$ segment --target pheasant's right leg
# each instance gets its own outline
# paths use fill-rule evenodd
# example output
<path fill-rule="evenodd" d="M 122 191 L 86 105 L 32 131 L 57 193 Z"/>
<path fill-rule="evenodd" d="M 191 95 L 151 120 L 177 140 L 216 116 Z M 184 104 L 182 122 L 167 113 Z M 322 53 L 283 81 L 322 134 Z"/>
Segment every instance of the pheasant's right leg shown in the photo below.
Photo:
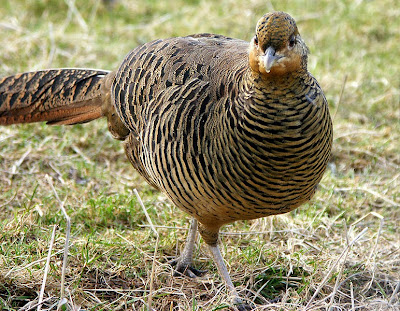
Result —
<path fill-rule="evenodd" d="M 225 283 L 230 294 L 231 298 L 231 302 L 234 307 L 239 311 L 243 311 L 252 310 L 251 306 L 243 302 L 235 288 L 233 284 L 219 248 L 218 243 L 219 228 L 211 227 L 200 223 L 199 231 L 207 245 L 212 255 L 213 260 L 216 266 L 221 277 Z"/>
<path fill-rule="evenodd" d="M 228 291 L 230 292 L 232 304 L 238 309 L 236 310 L 243 311 L 252 310 L 251 306 L 244 303 L 238 294 L 231 280 L 229 273 L 225 264 L 219 248 L 217 244 L 213 245 L 207 244 L 212 255 L 213 260 L 216 265 L 220 275 L 226 284 Z"/>
<path fill-rule="evenodd" d="M 193 218 L 190 225 L 186 243 L 183 251 L 179 257 L 171 261 L 170 260 L 170 264 L 176 266 L 174 276 L 182 274 L 186 275 L 193 278 L 194 278 L 208 271 L 206 270 L 198 270 L 192 266 L 193 258 L 193 253 L 196 239 L 197 235 L 198 224 L 197 219 Z"/>

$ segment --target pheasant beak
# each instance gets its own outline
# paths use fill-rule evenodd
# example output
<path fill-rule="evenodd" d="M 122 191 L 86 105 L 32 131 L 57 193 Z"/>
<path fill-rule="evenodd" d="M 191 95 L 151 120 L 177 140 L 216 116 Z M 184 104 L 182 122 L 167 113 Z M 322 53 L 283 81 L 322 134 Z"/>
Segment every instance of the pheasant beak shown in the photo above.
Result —
<path fill-rule="evenodd" d="M 271 69 L 278 60 L 284 56 L 277 55 L 275 49 L 271 46 L 267 48 L 263 57 L 264 67 L 266 72 L 268 73 L 272 70 Z"/>

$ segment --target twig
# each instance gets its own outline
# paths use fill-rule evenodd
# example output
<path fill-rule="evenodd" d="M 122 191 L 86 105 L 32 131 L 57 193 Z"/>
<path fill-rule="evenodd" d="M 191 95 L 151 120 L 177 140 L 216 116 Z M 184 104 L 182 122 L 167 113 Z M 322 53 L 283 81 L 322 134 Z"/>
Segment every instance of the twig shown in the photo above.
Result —
<path fill-rule="evenodd" d="M 342 84 L 342 86 L 338 102 L 336 108 L 335 112 L 334 113 L 332 119 L 334 121 L 338 110 L 340 105 L 342 101 L 343 96 L 345 87 L 347 80 L 348 76 L 347 73 L 344 77 Z"/>
<path fill-rule="evenodd" d="M 56 46 L 55 41 L 53 29 L 53 24 L 50 22 L 48 25 L 48 29 L 51 46 L 51 47 L 47 63 L 47 67 L 49 68 L 53 66 L 52 65 L 54 58 L 56 50 Z"/>
<path fill-rule="evenodd" d="M 10 200 L 2 204 L 0 204 L 0 208 L 2 208 L 6 206 L 10 206 L 8 205 L 15 199 L 16 195 L 17 197 L 18 189 L 14 194 Z"/>
<path fill-rule="evenodd" d="M 50 264 L 51 255 L 54 242 L 57 225 L 54 225 L 50 242 L 48 254 L 46 262 L 43 280 L 42 285 L 39 296 L 37 311 L 40 311 L 43 299 L 46 282 Z"/>
<path fill-rule="evenodd" d="M 348 244 L 336 261 L 329 270 L 325 277 L 322 281 L 313 295 L 305 307 L 306 311 L 314 299 L 318 294 L 327 281 L 334 269 L 338 264 L 341 259 L 346 253 L 348 249 L 352 247 L 352 245 L 364 235 L 368 229 L 368 227 L 366 227 L 352 240 L 350 244 Z"/>
<path fill-rule="evenodd" d="M 351 311 L 355 311 L 355 306 L 354 295 L 353 284 L 350 280 L 351 299 L 352 307 Z"/>
<path fill-rule="evenodd" d="M 71 148 L 87 162 L 87 163 L 92 164 L 93 164 L 93 160 L 92 162 L 76 145 L 75 145 L 71 145 Z"/>
<path fill-rule="evenodd" d="M 389 301 L 389 304 L 394 304 L 396 300 L 396 296 L 398 292 L 399 294 L 400 290 L 400 280 L 397 284 L 397 285 Z"/>
<path fill-rule="evenodd" d="M 83 30 L 87 32 L 88 28 L 87 24 L 78 10 L 75 5 L 75 0 L 65 0 L 65 1 L 69 8 L 68 13 L 68 17 L 72 19 L 72 15 L 75 15 L 76 18 L 78 23 Z"/>
<path fill-rule="evenodd" d="M 133 190 L 133 191 L 137 198 L 143 210 L 150 225 L 152 230 L 156 237 L 156 243 L 153 258 L 152 268 L 151 272 L 150 281 L 150 291 L 148 297 L 148 311 L 152 310 L 151 306 L 152 304 L 152 299 L 154 282 L 155 268 L 156 258 L 158 249 L 159 239 L 159 235 L 155 228 L 149 215 L 136 189 Z"/>
<path fill-rule="evenodd" d="M 371 212 L 370 214 L 379 218 L 380 220 L 380 224 L 376 239 L 374 245 L 368 258 L 368 261 L 371 261 L 372 256 L 373 258 L 373 266 L 372 277 L 370 282 L 368 286 L 368 288 L 369 290 L 372 285 L 375 277 L 376 267 L 376 251 L 380 236 L 381 236 L 381 234 L 384 222 L 384 217 L 379 214 L 375 212 Z"/>
<path fill-rule="evenodd" d="M 11 169 L 11 173 L 12 175 L 16 174 L 17 168 L 19 168 L 22 163 L 29 154 L 31 151 L 32 149 L 29 145 L 29 149 L 20 157 L 20 159 L 15 162 Z"/>
<path fill-rule="evenodd" d="M 338 140 L 338 139 L 350 136 L 363 136 L 367 135 L 374 136 L 379 136 L 383 135 L 375 131 L 366 130 L 362 129 L 359 129 L 357 130 L 347 132 L 343 131 L 336 135 L 335 134 L 334 140 Z M 362 150 L 365 152 L 367 151 Z M 342 146 L 341 148 L 343 148 Z"/>
<path fill-rule="evenodd" d="M 154 287 L 155 268 L 156 266 L 156 258 L 158 249 L 159 241 L 159 236 L 157 233 L 156 239 L 156 243 L 154 251 L 152 266 L 151 272 L 150 283 L 150 290 L 148 300 L 148 309 L 149 311 L 152 310 L 151 306 L 152 302 L 152 298 Z"/>
<path fill-rule="evenodd" d="M 7 140 L 8 139 L 12 138 L 16 135 L 8 135 L 10 136 L 5 136 L 2 138 L 0 138 L 0 143 Z M 2 24 L 1 22 L 0 25 L 0 29 L 2 25 Z"/>
<path fill-rule="evenodd" d="M 150 256 L 145 252 L 141 249 L 137 247 L 134 243 L 126 238 L 120 234 L 116 232 L 115 234 L 123 240 L 133 247 L 138 251 L 144 256 L 150 258 L 152 257 Z M 160 261 L 159 264 L 161 264 Z"/>
<path fill-rule="evenodd" d="M 13 268 L 7 272 L 8 273 L 4 276 L 7 277 L 12 273 L 14 273 L 28 268 L 41 262 L 46 260 L 46 258 L 41 258 L 41 259 L 31 262 L 28 264 L 22 267 L 18 268 Z M 62 250 L 59 251 L 51 255 L 53 257 L 63 252 Z"/>
<path fill-rule="evenodd" d="M 58 169 L 53 165 L 51 161 L 50 160 L 49 165 L 53 170 L 54 170 L 57 175 L 57 179 L 64 185 L 65 185 L 65 181 L 63 180 L 62 175 Z"/>
<path fill-rule="evenodd" d="M 368 258 L 368 261 L 371 261 L 371 257 L 372 257 L 374 253 L 376 254 L 376 250 L 378 243 L 383 227 L 384 221 L 384 217 L 379 214 L 375 212 L 369 212 L 353 223 L 352 226 L 354 226 L 370 215 L 374 216 L 380 219 L 380 224 L 376 239 L 373 247 Z M 372 271 L 372 278 L 364 292 L 368 291 L 371 287 L 373 283 L 375 278 L 376 266 L 375 259 L 376 255 L 374 257 L 374 263 Z"/>
<path fill-rule="evenodd" d="M 64 250 L 63 261 L 60 291 L 60 303 L 58 307 L 59 309 L 62 304 L 62 302 L 66 302 L 63 299 L 65 295 L 65 277 L 67 264 L 68 256 L 69 244 L 71 228 L 71 221 L 64 207 L 64 204 L 60 199 L 55 189 L 51 179 L 48 174 L 47 176 L 46 174 L 46 178 L 52 189 L 54 193 L 56 198 L 60 205 L 60 208 L 66 220 L 67 227 L 66 230 L 66 236 Z"/>
<path fill-rule="evenodd" d="M 254 304 L 257 299 L 261 299 L 265 301 L 263 302 L 266 303 L 269 301 L 261 295 L 260 294 L 263 289 L 267 286 L 270 286 L 269 282 L 265 282 L 257 291 L 254 295 L 254 299 L 253 297 L 252 301 Z"/>
<path fill-rule="evenodd" d="M 352 188 L 348 187 L 344 187 L 342 188 L 336 188 L 333 190 L 338 191 L 362 191 L 367 192 L 373 195 L 374 196 L 379 198 L 386 202 L 394 207 L 399 207 L 400 205 L 400 203 L 396 203 L 396 202 L 391 200 L 377 192 L 368 188 L 364 187 L 356 187 Z"/>
<path fill-rule="evenodd" d="M 343 271 L 344 267 L 344 264 L 342 264 L 339 271 L 338 276 L 337 274 L 335 285 L 333 290 L 331 294 L 331 298 L 327 309 L 330 311 L 334 302 L 334 299 L 339 288 L 339 282 L 342 276 Z M 345 253 L 343 263 L 345 263 L 347 259 L 350 249 L 350 247 L 347 247 Z M 346 239 L 347 245 L 349 245 L 349 241 L 347 233 L 347 227 L 345 222 L 346 232 Z"/>
<path fill-rule="evenodd" d="M 371 189 L 364 187 L 363 187 L 360 189 L 371 194 L 377 197 L 390 204 L 394 207 L 400 207 L 400 204 L 391 200 L 377 192 Z"/>
<path fill-rule="evenodd" d="M 146 290 L 141 288 L 139 289 L 133 289 L 115 288 L 112 289 L 108 288 L 87 288 L 83 291 L 88 292 L 86 291 L 95 292 L 112 292 L 110 291 L 120 294 L 125 292 L 140 293 L 145 293 L 148 291 Z"/>
<path fill-rule="evenodd" d="M 31 303 L 29 303 L 26 305 L 21 309 L 19 310 L 27 311 L 32 310 L 36 308 L 40 305 L 42 305 L 47 302 L 53 299 L 53 297 L 49 297 L 45 299 L 39 303 L 35 303 L 31 305 L 27 305 Z M 51 308 L 48 309 L 51 310 Z"/>
<path fill-rule="evenodd" d="M 187 231 L 190 230 L 186 227 L 179 227 L 171 226 L 157 225 L 153 225 L 153 226 L 145 224 L 141 224 L 137 226 L 145 228 L 150 227 L 151 227 L 163 229 L 168 229 L 179 230 L 183 230 Z"/>
<path fill-rule="evenodd" d="M 149 223 L 152 230 L 156 236 L 158 236 L 158 232 L 157 232 L 149 215 L 146 208 L 143 203 L 136 189 L 133 189 L 133 191 L 138 200 L 139 203 L 142 208 Z"/>
<path fill-rule="evenodd" d="M 242 231 L 232 232 L 222 231 L 218 234 L 221 236 L 240 236 L 255 235 L 259 235 L 275 233 L 290 233 L 297 234 L 301 236 L 306 236 L 304 233 L 300 232 L 300 229 L 297 230 L 293 229 L 289 229 L 287 230 L 282 230 L 254 231 Z M 157 225 L 153 225 L 153 226 L 145 224 L 142 224 L 137 226 L 145 228 L 149 227 L 152 228 L 152 227 L 157 228 L 164 229 L 183 230 L 187 231 L 190 230 L 186 227 L 169 226 Z"/>

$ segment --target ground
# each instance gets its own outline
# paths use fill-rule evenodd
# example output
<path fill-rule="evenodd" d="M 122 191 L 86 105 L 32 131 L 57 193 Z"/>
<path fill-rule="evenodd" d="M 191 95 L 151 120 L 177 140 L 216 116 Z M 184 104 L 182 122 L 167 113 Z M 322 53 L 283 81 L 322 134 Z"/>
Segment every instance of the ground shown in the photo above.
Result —
<path fill-rule="evenodd" d="M 259 16 L 271 10 L 285 10 L 297 20 L 300 33 L 310 49 L 309 69 L 318 80 L 325 91 L 334 121 L 334 138 L 333 155 L 327 171 L 314 198 L 307 204 L 288 214 L 228 225 L 222 229 L 221 248 L 233 280 L 242 296 L 259 310 L 400 310 L 400 61 L 400 7 L 396 0 L 370 1 L 283 1 L 201 0 L 165 2 L 160 1 L 40 0 L 5 0 L 0 3 L 0 76 L 53 67 L 80 67 L 115 70 L 125 54 L 140 44 L 158 38 L 209 32 L 250 40 Z M 201 240 L 197 243 L 195 265 L 209 271 L 201 278 L 174 277 L 168 261 L 182 250 L 189 219 L 184 213 L 174 208 L 164 196 L 147 185 L 127 162 L 120 143 L 112 138 L 103 119 L 88 124 L 71 127 L 52 127 L 41 124 L 0 127 L 0 308 L 7 310 L 33 309 L 39 300 L 40 288 L 44 284 L 42 309 L 55 310 L 62 290 L 66 292 L 64 310 L 145 310 L 150 303 L 153 310 L 229 310 L 227 292 Z M 71 234 L 65 284 L 61 287 L 63 254 L 68 226 L 61 205 L 71 219 Z M 132 191 L 137 188 L 159 237 L 158 243 L 141 206 Z M 48 265 L 45 260 L 50 249 L 51 255 Z M 53 229 L 55 241 L 51 247 Z"/>

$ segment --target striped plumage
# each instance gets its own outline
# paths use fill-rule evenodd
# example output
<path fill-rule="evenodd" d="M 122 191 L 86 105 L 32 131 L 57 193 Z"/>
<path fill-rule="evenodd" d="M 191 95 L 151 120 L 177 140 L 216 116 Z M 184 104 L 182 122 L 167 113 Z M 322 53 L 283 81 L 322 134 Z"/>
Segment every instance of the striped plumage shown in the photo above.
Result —
<path fill-rule="evenodd" d="M 176 205 L 201 221 L 203 225 L 218 227 L 225 223 L 241 219 L 251 219 L 289 211 L 310 199 L 325 169 L 329 157 L 331 130 L 328 110 L 325 99 L 315 79 L 308 73 L 299 79 L 265 81 L 254 75 L 248 65 L 248 42 L 211 35 L 198 35 L 189 37 L 154 41 L 132 51 L 125 59 L 117 72 L 112 88 L 112 95 L 119 115 L 131 132 L 130 139 L 141 141 L 133 151 L 130 144 L 126 144 L 127 153 L 134 153 L 135 166 L 142 166 L 146 178 L 167 194 Z"/>
<path fill-rule="evenodd" d="M 148 182 L 165 193 L 175 205 L 194 217 L 187 246 L 177 264 L 177 270 L 197 271 L 191 267 L 193 243 L 198 221 L 201 235 L 210 248 L 220 273 L 235 296 L 234 302 L 240 303 L 228 274 L 217 245 L 218 233 L 222 225 L 236 220 L 251 219 L 287 212 L 297 207 L 311 198 L 326 168 L 332 146 L 332 125 L 325 97 L 315 78 L 307 71 L 307 48 L 299 34 L 294 20 L 284 12 L 275 12 L 264 15 L 257 24 L 255 36 L 250 43 L 218 35 L 204 34 L 154 41 L 140 46 L 129 53 L 116 72 L 65 70 L 50 73 L 61 78 L 41 92 L 47 96 L 38 106 L 34 99 L 23 102 L 33 90 L 24 89 L 24 84 L 13 83 L 12 79 L 19 80 L 20 75 L 0 80 L 0 124 L 5 124 L 46 120 L 51 122 L 72 124 L 88 121 L 102 115 L 107 117 L 110 130 L 116 138 L 123 140 L 127 156 L 133 165 Z M 30 107 L 45 111 L 47 119 L 30 117 Z M 72 88 L 74 92 L 65 94 L 52 96 L 53 89 Z M 65 118 L 72 111 L 88 107 L 80 117 Z M 29 73 L 30 77 L 37 75 L 48 76 L 49 71 L 40 73 Z M 27 111 L 28 116 L 20 117 L 18 111 Z M 14 85 L 20 85 L 10 96 Z"/>
<path fill-rule="evenodd" d="M 102 116 L 101 109 L 101 86 L 103 79 L 108 73 L 107 71 L 92 70 L 84 69 L 55 69 L 51 70 L 45 70 L 14 75 L 0 79 L 0 124 L 5 125 L 19 123 L 25 123 L 42 121 L 46 121 L 51 124 L 60 124 L 81 123 L 95 119 Z M 88 98 L 90 98 L 90 102 L 96 102 L 93 104 L 88 103 Z"/>

